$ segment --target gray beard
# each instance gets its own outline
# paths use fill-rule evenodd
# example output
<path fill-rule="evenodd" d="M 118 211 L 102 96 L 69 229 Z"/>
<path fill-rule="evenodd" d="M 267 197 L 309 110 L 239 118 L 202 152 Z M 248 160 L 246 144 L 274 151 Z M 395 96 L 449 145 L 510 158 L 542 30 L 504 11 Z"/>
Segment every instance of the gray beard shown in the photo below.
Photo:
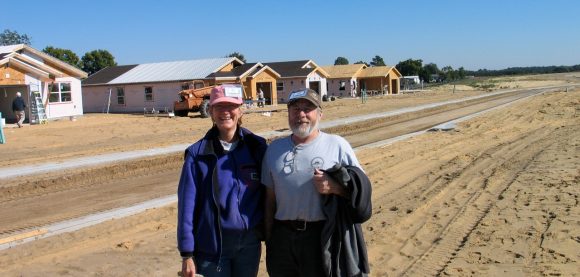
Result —
<path fill-rule="evenodd" d="M 313 131 L 318 129 L 318 125 L 319 121 L 317 121 L 314 125 L 310 124 L 307 125 L 309 126 L 299 127 L 294 127 L 290 128 L 292 129 L 293 136 L 294 135 L 302 139 L 307 138 Z"/>

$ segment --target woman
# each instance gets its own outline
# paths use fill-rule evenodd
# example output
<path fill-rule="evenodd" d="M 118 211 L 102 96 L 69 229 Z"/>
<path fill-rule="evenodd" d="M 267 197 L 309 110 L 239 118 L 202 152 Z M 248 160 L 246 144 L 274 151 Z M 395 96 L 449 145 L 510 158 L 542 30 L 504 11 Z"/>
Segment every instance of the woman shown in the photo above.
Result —
<path fill-rule="evenodd" d="M 254 134 L 241 126 L 243 113 L 240 106 L 243 104 L 241 87 L 236 85 L 220 85 L 211 90 L 209 111 L 214 125 L 201 140 L 187 148 L 178 190 L 178 224 L 177 228 L 178 248 L 183 259 L 182 266 L 182 276 L 193 276 L 197 273 L 206 277 L 215 276 L 257 276 L 261 250 L 261 244 L 257 229 L 263 218 L 263 202 L 264 188 L 260 181 L 260 172 L 262 159 L 267 146 L 265 139 Z"/>

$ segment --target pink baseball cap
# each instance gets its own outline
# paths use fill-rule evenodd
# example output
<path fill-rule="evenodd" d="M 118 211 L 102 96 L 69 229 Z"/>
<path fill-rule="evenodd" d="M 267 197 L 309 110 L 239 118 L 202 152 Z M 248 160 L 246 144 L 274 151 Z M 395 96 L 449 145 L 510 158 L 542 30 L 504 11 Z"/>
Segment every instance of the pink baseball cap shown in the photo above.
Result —
<path fill-rule="evenodd" d="M 243 96 L 242 89 L 241 85 L 231 84 L 223 84 L 225 85 L 220 85 L 213 88 L 210 95 L 210 100 L 209 105 L 213 105 L 219 103 L 225 102 L 230 103 L 241 105 L 243 102 Z"/>

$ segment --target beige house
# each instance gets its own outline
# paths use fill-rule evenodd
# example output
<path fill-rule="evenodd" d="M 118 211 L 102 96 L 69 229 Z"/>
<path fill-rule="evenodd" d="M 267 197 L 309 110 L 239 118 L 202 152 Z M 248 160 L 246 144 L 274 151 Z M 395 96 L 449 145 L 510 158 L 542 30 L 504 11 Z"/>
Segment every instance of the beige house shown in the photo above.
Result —
<path fill-rule="evenodd" d="M 366 68 L 366 65 L 362 64 L 352 64 L 348 65 L 324 66 L 322 68 L 330 75 L 327 79 L 328 96 L 343 97 L 349 96 L 354 97 L 358 96 L 357 95 L 358 81 L 357 75 L 358 76 L 362 70 Z"/>
<path fill-rule="evenodd" d="M 309 88 L 317 91 L 323 98 L 327 93 L 327 78 L 329 74 L 311 60 L 302 60 L 298 61 L 274 62 L 263 63 L 268 66 L 273 70 L 280 74 L 280 78 L 277 80 L 276 87 L 278 98 L 278 102 L 286 103 L 289 95 L 292 91 L 305 88 Z"/>
<path fill-rule="evenodd" d="M 220 71 L 210 75 L 209 77 L 214 79 L 214 82 L 218 84 L 223 83 L 236 83 L 243 84 L 244 92 L 244 98 L 256 101 L 260 90 L 264 92 L 264 97 L 267 105 L 277 105 L 278 101 L 276 81 L 282 76 L 280 74 L 268 66 L 261 63 L 247 63 L 234 68 L 230 71 Z"/>
<path fill-rule="evenodd" d="M 375 67 L 368 67 L 361 71 L 358 76 L 360 85 L 359 86 L 359 93 L 361 89 L 365 89 L 372 92 L 380 92 L 386 94 L 400 94 L 400 79 L 402 75 L 395 67 L 383 66 L 377 66 Z"/>
<path fill-rule="evenodd" d="M 331 76 L 327 78 L 328 86 L 328 94 L 331 96 L 350 96 L 354 97 L 359 96 L 362 88 L 371 94 L 398 94 L 400 91 L 400 79 L 402 76 L 395 67 L 383 66 L 369 67 L 364 64 L 352 64 L 346 65 L 323 66 L 322 68 Z"/>

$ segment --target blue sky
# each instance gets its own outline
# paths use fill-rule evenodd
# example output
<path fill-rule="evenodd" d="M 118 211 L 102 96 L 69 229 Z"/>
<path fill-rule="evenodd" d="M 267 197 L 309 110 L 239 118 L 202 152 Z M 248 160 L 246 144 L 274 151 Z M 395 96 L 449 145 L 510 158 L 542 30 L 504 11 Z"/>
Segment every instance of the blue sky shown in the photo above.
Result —
<path fill-rule="evenodd" d="M 352 63 L 361 60 L 368 62 L 376 55 L 381 56 L 389 66 L 410 58 L 423 60 L 424 64 L 435 63 L 439 66 L 463 67 L 468 70 L 487 69 L 500 69 L 517 66 L 580 65 L 580 0 L 512 0 L 462 1 L 458 0 L 392 1 L 322 1 L 318 0 L 270 1 L 153 1 L 109 0 L 89 1 L 83 0 L 33 1 L 7 1 L 1 5 L 4 12 L 0 18 L 0 31 L 7 29 L 31 36 L 33 47 L 41 50 L 47 46 L 70 49 L 80 57 L 90 50 L 105 49 L 112 53 L 119 65 L 221 57 L 235 51 L 244 54 L 248 62 L 264 62 L 311 59 L 320 65 L 331 65 L 338 56 L 344 56 Z"/>

